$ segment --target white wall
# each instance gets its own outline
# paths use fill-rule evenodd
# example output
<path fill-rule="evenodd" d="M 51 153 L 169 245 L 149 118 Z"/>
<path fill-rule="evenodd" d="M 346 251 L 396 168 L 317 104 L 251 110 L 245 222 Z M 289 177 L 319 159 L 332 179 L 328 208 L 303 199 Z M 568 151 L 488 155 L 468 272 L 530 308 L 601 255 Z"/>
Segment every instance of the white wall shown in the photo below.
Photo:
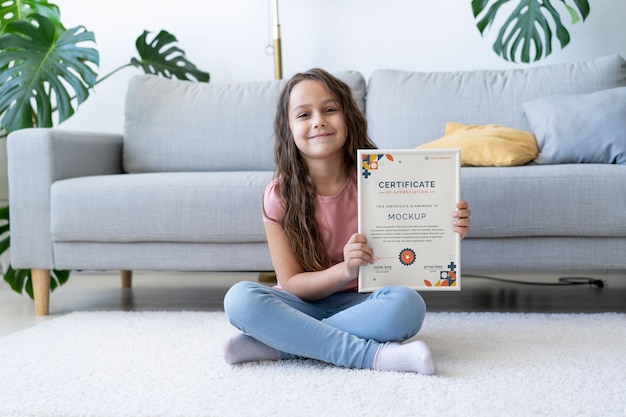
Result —
<path fill-rule="evenodd" d="M 283 51 L 283 73 L 286 78 L 295 72 L 317 66 L 333 71 L 353 69 L 361 71 L 367 78 L 376 68 L 388 68 L 414 70 L 446 70 L 521 67 L 529 64 L 511 64 L 496 56 L 491 49 L 492 39 L 482 38 L 476 28 L 471 9 L 471 0 L 281 0 L 279 6 Z M 175 2 L 160 0 L 109 0 L 105 2 L 86 2 L 82 0 L 55 0 L 61 10 L 62 19 L 67 27 L 83 25 L 95 33 L 101 57 L 101 75 L 129 61 L 135 53 L 134 40 L 145 29 L 155 32 L 163 28 L 174 34 L 192 62 L 211 74 L 211 83 L 271 80 L 274 76 L 273 57 L 266 55 L 266 47 L 271 41 L 271 0 L 179 0 Z M 553 55 L 538 64 L 545 64 L 575 61 L 616 53 L 626 57 L 626 0 L 591 0 L 591 12 L 587 21 L 570 27 L 572 42 L 563 50 L 555 45 Z M 141 73 L 139 69 L 129 68 L 97 86 L 96 92 L 63 127 L 74 129 L 121 132 L 123 128 L 123 107 L 126 82 L 131 75 Z"/>

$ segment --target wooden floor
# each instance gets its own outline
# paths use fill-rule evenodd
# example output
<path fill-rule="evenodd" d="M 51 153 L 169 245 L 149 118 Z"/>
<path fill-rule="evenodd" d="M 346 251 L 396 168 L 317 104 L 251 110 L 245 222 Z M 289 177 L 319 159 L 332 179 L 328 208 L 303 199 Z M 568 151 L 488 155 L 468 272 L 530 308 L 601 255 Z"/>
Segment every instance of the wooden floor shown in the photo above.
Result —
<path fill-rule="evenodd" d="M 463 311 L 482 312 L 570 313 L 626 312 L 626 276 L 598 277 L 589 277 L 577 276 L 573 279 L 560 282 L 560 276 L 524 277 L 506 277 L 504 281 L 464 276 L 462 291 L 457 293 L 427 292 L 421 293 L 426 301 L 429 311 L 446 311 L 459 312 Z M 566 282 L 577 282 L 573 285 Z"/>
<path fill-rule="evenodd" d="M 34 303 L 26 296 L 14 293 L 4 282 L 0 282 L 0 337 L 46 320 L 76 311 L 120 310 L 125 311 L 219 311 L 223 309 L 223 297 L 229 287 L 239 280 L 257 280 L 258 273 L 195 273 L 163 272 L 155 273 L 139 272 L 134 274 L 132 289 L 122 289 L 119 274 L 112 272 L 73 272 L 68 283 L 52 293 L 50 305 L 51 315 L 43 318 L 34 317 Z M 463 276 L 461 291 L 447 292 L 421 291 L 429 311 L 470 312 L 574 313 L 626 312 L 626 276 L 599 277 L 605 285 L 602 289 L 594 285 L 544 285 L 558 283 L 558 276 L 508 276 L 504 282 Z M 532 284 L 513 283 L 509 280 L 518 280 Z"/>

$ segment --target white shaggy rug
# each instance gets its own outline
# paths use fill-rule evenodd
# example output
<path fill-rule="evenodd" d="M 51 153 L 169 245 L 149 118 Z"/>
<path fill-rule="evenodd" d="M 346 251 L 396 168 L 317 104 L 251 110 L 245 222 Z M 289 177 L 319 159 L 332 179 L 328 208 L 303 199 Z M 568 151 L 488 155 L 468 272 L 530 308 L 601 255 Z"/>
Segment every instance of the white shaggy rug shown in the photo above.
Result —
<path fill-rule="evenodd" d="M 376 416 L 626 416 L 626 314 L 579 314 L 430 313 L 419 337 L 430 345 L 437 362 L 437 374 L 433 376 L 363 370 L 348 370 L 311 361 L 268 362 L 229 366 L 222 361 L 221 344 L 235 332 L 221 312 L 79 312 L 50 320 L 0 339 L 0 416 L 63 416 L 131 417 L 144 416 Z"/>

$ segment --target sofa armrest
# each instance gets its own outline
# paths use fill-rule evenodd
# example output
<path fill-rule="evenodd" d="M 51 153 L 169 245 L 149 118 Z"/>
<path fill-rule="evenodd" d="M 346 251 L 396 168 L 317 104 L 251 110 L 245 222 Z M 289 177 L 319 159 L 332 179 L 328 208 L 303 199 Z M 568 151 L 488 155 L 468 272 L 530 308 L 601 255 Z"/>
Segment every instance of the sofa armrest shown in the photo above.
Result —
<path fill-rule="evenodd" d="M 114 174 L 123 173 L 122 162 L 122 135 L 116 134 L 66 131 L 57 129 L 35 128 L 16 131 L 9 135 L 7 141 L 11 244 L 11 263 L 14 268 L 27 269 L 55 269 L 50 227 L 50 190 L 52 183 L 58 180 L 83 176 Z"/>

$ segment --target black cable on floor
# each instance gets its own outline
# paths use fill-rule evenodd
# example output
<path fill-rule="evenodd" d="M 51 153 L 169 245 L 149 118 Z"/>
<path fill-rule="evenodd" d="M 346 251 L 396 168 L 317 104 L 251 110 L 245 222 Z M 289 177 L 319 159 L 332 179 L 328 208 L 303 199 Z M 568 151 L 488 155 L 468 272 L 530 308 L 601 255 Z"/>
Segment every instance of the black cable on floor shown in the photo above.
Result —
<path fill-rule="evenodd" d="M 477 278 L 491 280 L 501 282 L 518 284 L 529 285 L 552 286 L 560 286 L 583 285 L 593 285 L 599 288 L 604 288 L 605 284 L 604 280 L 587 277 L 562 277 L 558 278 L 558 282 L 556 283 L 539 282 L 515 280 L 511 279 L 497 277 L 471 274 L 462 274 L 462 277 L 469 278 Z"/>

